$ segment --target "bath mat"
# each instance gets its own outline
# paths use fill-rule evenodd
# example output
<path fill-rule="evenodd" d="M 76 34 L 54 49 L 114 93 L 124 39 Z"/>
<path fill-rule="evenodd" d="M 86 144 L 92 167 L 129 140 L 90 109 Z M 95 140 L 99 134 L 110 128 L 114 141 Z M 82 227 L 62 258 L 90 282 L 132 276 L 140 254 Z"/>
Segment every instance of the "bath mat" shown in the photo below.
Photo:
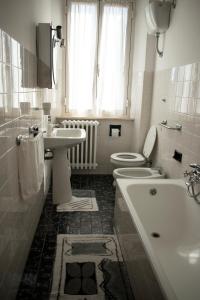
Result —
<path fill-rule="evenodd" d="M 63 212 L 82 211 L 97 211 L 99 210 L 95 196 L 95 191 L 93 190 L 73 190 L 73 201 L 72 201 L 69 203 L 64 204 L 57 207 L 57 212 Z"/>
<path fill-rule="evenodd" d="M 130 285 L 123 260 L 118 241 L 115 235 L 67 235 L 61 234 L 57 236 L 57 244 L 56 257 L 54 267 L 52 290 L 51 291 L 50 300 L 109 300 L 113 299 L 126 300 L 133 300 L 134 298 Z"/>

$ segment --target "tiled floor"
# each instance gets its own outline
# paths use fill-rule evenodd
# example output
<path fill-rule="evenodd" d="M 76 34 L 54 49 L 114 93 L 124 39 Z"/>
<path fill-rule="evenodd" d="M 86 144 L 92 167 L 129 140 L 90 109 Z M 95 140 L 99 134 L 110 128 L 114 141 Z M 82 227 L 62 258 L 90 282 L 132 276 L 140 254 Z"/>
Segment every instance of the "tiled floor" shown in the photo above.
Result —
<path fill-rule="evenodd" d="M 17 300 L 44 300 L 48 299 L 51 289 L 53 266 L 56 250 L 56 238 L 57 234 L 107 234 L 113 234 L 114 193 L 112 185 L 113 180 L 112 176 L 106 175 L 73 175 L 71 180 L 73 189 L 90 189 L 95 190 L 97 202 L 99 207 L 99 212 L 73 212 L 57 213 L 52 203 L 52 196 L 51 189 L 48 195 L 32 245 L 18 293 Z"/>

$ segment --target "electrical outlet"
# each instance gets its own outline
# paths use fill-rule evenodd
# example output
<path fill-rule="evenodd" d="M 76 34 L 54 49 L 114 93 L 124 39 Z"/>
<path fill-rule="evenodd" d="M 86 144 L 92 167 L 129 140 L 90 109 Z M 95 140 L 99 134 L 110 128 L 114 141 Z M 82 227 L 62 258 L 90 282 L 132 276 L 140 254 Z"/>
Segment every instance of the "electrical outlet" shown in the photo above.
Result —
<path fill-rule="evenodd" d="M 176 150 L 174 152 L 173 158 L 177 161 L 181 163 L 182 161 L 182 153 Z"/>

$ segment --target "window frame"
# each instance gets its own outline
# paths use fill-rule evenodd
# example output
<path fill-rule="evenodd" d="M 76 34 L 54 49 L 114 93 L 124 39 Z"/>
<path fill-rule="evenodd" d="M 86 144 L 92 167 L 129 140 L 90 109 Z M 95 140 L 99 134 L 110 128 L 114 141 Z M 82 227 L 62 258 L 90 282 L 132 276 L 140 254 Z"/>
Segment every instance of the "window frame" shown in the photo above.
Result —
<path fill-rule="evenodd" d="M 109 113 L 105 113 L 99 116 L 93 111 L 88 110 L 81 114 L 69 110 L 69 97 L 68 93 L 69 89 L 67 77 L 68 71 L 68 59 L 67 42 L 66 41 L 65 61 L 65 101 L 64 105 L 65 109 L 65 115 L 72 117 L 110 118 L 130 118 L 131 104 L 132 65 L 133 47 L 132 48 L 133 32 L 133 28 L 134 4 L 134 0 L 72 0 L 66 0 L 65 22 L 66 40 L 67 41 L 68 36 L 67 35 L 68 13 L 68 9 L 69 3 L 77 2 L 80 3 L 97 3 L 97 21 L 98 25 L 97 36 L 96 55 L 95 64 L 94 87 L 93 86 L 95 96 L 93 100 L 93 107 L 94 109 L 97 102 L 98 84 L 99 62 L 99 54 L 101 31 L 102 26 L 103 10 L 103 6 L 108 3 L 109 4 L 123 4 L 128 7 L 128 13 L 127 28 L 126 37 L 125 60 L 125 74 L 124 87 L 125 91 L 124 96 L 124 100 L 123 104 L 125 113 L 117 116 Z"/>

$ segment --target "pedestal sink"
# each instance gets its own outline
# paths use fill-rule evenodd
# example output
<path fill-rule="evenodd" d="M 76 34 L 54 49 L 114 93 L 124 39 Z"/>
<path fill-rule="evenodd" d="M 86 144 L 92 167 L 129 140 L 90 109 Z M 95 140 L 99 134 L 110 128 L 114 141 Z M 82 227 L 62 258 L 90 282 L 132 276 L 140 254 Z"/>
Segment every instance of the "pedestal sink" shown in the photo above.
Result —
<path fill-rule="evenodd" d="M 86 133 L 84 129 L 64 128 L 55 128 L 50 136 L 44 135 L 44 144 L 45 148 L 50 148 L 54 150 L 53 169 L 53 203 L 58 205 L 56 210 L 63 210 L 64 205 L 69 202 L 74 201 L 72 194 L 70 178 L 70 163 L 67 157 L 67 149 L 76 145 L 82 142 L 86 139 Z"/>

